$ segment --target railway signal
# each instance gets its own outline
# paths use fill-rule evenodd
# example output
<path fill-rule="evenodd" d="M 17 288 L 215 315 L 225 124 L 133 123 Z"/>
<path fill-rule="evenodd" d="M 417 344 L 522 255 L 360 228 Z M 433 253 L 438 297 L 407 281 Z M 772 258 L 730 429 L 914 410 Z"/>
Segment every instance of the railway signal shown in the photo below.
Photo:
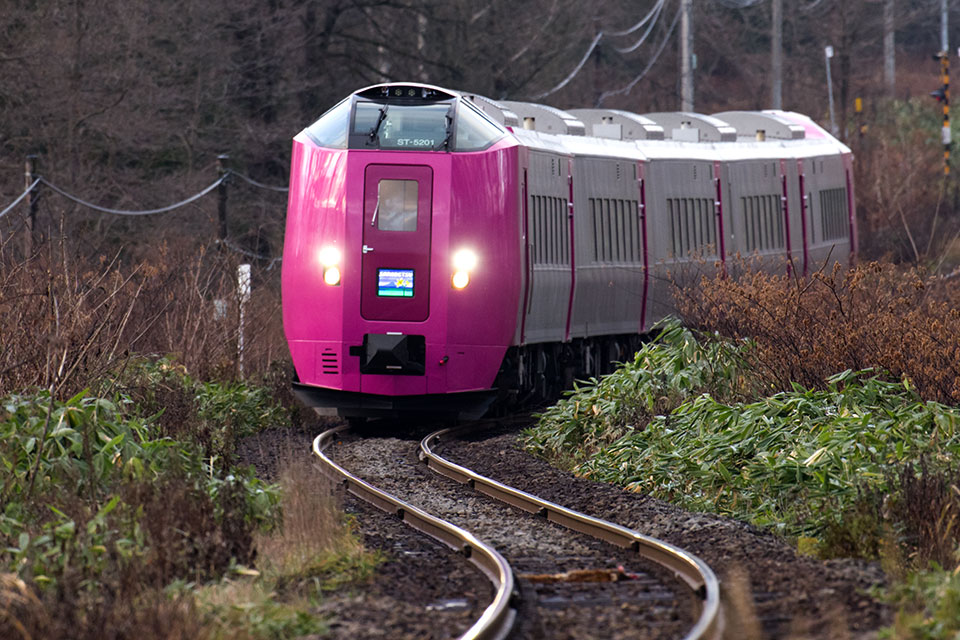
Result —
<path fill-rule="evenodd" d="M 943 114 L 943 123 L 941 133 L 941 137 L 944 150 L 944 175 L 949 175 L 950 170 L 949 165 L 952 138 L 951 134 L 949 110 L 950 106 L 949 71 L 949 57 L 947 51 L 943 51 L 933 57 L 940 61 L 941 86 L 928 94 L 942 104 Z"/>

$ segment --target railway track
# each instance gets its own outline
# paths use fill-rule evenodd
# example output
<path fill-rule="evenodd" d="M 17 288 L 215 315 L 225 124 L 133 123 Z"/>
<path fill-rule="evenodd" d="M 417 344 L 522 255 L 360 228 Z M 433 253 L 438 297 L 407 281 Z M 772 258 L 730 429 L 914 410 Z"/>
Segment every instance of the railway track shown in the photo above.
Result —
<path fill-rule="evenodd" d="M 582 514 L 497 482 L 447 460 L 436 453 L 437 442 L 458 436 L 463 429 L 447 429 L 427 435 L 418 445 L 390 438 L 355 438 L 345 426 L 318 435 L 313 444 L 314 453 L 321 459 L 325 471 L 351 493 L 458 551 L 490 579 L 495 596 L 470 628 L 460 634 L 460 638 L 547 637 L 646 637 L 720 638 L 721 628 L 719 586 L 711 569 L 692 554 L 621 526 Z M 346 463 L 335 462 L 328 453 L 332 447 Z M 431 506 L 423 509 L 412 503 L 424 501 L 429 494 Z M 495 505 L 478 493 L 510 506 Z M 437 474 L 453 479 L 462 486 L 452 485 Z M 573 531 L 565 533 L 553 525 L 559 525 Z M 414 464 L 418 457 L 425 465 Z"/>

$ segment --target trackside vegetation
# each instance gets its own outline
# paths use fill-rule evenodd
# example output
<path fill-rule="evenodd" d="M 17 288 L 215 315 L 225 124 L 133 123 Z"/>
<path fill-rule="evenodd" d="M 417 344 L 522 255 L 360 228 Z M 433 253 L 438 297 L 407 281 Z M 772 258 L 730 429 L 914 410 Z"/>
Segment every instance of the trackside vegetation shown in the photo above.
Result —
<path fill-rule="evenodd" d="M 310 469 L 281 477 L 281 484 L 268 484 L 232 461 L 236 439 L 270 425 L 282 425 L 288 413 L 274 403 L 265 389 L 241 383 L 202 382 L 191 379 L 182 367 L 164 359 L 133 361 L 101 383 L 96 394 L 87 389 L 62 402 L 43 390 L 8 396 L 0 400 L 0 637 L 141 638 L 289 638 L 323 631 L 323 624 L 307 612 L 324 590 L 367 577 L 377 560 L 361 548 Z M 304 516 L 303 493 L 313 500 Z M 277 583 L 289 585 L 278 597 Z"/>
<path fill-rule="evenodd" d="M 956 523 L 960 510 L 956 461 L 960 452 L 960 408 L 922 399 L 908 378 L 892 379 L 882 370 L 841 371 L 814 389 L 794 383 L 784 390 L 765 384 L 753 363 L 758 345 L 748 340 L 731 341 L 714 334 L 692 332 L 673 319 L 662 326 L 659 335 L 613 374 L 586 382 L 540 416 L 538 424 L 523 435 L 526 448 L 582 475 L 648 494 L 691 509 L 725 514 L 774 530 L 807 551 L 824 556 L 882 557 L 890 573 L 909 578 L 889 596 L 904 605 L 893 637 L 951 638 L 960 625 L 955 606 L 949 615 L 936 613 L 937 631 L 932 633 L 931 611 L 948 611 L 957 594 L 955 572 L 910 573 L 932 565 L 953 567 L 960 534 Z"/>

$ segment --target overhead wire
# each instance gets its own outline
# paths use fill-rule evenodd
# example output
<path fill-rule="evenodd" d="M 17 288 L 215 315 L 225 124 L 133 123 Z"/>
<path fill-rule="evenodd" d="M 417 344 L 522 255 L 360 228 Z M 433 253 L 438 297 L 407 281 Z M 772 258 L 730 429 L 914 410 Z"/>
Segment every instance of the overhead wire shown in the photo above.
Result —
<path fill-rule="evenodd" d="M 38 177 L 29 187 L 9 205 L 0 212 L 0 218 L 4 217 L 9 212 L 15 208 L 27 195 L 34 191 L 41 181 Z"/>
<path fill-rule="evenodd" d="M 603 92 L 599 97 L 597 101 L 597 107 L 599 108 L 607 97 L 629 93 L 633 88 L 649 71 L 656 62 L 662 53 L 676 26 L 682 13 L 682 8 L 677 11 L 674 18 L 658 48 L 645 68 L 627 85 L 622 89 Z"/>
<path fill-rule="evenodd" d="M 616 51 L 620 53 L 631 53 L 641 46 L 649 36 L 657 21 L 665 3 L 665 0 L 659 0 L 658 4 L 654 7 L 655 14 L 654 18 L 641 36 L 632 46 L 623 48 L 615 48 Z"/>
<path fill-rule="evenodd" d="M 127 216 L 137 216 L 150 215 L 172 211 L 191 203 L 206 195 L 225 181 L 230 173 L 226 173 L 201 191 L 186 199 L 168 206 L 149 210 L 126 210 L 109 208 L 91 203 L 69 193 L 42 177 L 37 179 L 56 192 L 74 202 L 91 209 L 104 213 Z"/>
<path fill-rule="evenodd" d="M 661 9 L 665 1 L 666 0 L 658 0 L 657 5 L 645 16 L 637 23 L 628 29 L 621 31 L 611 31 L 606 34 L 610 36 L 622 36 L 629 35 L 642 27 Z"/>
<path fill-rule="evenodd" d="M 533 100 L 538 100 L 552 94 L 566 86 L 579 72 L 587 61 L 604 34 L 601 30 L 594 38 L 588 49 L 576 67 L 566 78 L 553 88 L 545 92 L 532 97 Z"/>
<path fill-rule="evenodd" d="M 661 13 L 666 0 L 659 0 L 643 19 L 625 31 L 611 32 L 600 31 L 595 36 L 577 65 L 560 83 L 545 92 L 532 96 L 531 100 L 539 100 L 559 91 L 572 81 L 582 69 L 591 55 L 604 37 L 608 36 L 612 37 L 630 34 L 643 26 L 649 21 L 650 23 L 646 31 L 634 45 L 623 49 L 615 48 L 617 52 L 626 53 L 634 51 L 641 46 L 652 31 Z"/>
<path fill-rule="evenodd" d="M 257 181 L 243 174 L 232 170 L 228 170 L 229 175 L 234 175 L 253 186 L 263 189 L 278 192 L 289 192 L 289 187 L 281 187 L 268 185 Z"/>
<path fill-rule="evenodd" d="M 11 203 L 0 212 L 0 218 L 12 211 L 24 198 L 39 187 L 41 183 L 62 196 L 80 205 L 102 213 L 127 216 L 143 216 L 169 212 L 187 205 L 203 197 L 228 180 L 232 176 L 236 176 L 255 187 L 276 192 L 289 192 L 288 188 L 264 184 L 236 171 L 228 170 L 215 181 L 197 193 L 176 203 L 163 207 L 144 210 L 133 210 L 115 209 L 94 204 L 70 193 L 49 181 L 42 176 L 37 177 L 30 186 Z M 223 238 L 216 241 L 234 252 L 256 260 L 270 261 L 266 268 L 267 272 L 282 261 L 281 257 L 271 257 L 246 250 Z"/>

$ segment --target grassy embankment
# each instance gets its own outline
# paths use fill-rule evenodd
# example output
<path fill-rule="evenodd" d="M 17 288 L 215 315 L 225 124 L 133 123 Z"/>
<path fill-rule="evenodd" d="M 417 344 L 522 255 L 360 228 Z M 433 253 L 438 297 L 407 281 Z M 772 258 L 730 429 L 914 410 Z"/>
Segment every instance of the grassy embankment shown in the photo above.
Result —
<path fill-rule="evenodd" d="M 960 413 L 956 372 L 960 315 L 954 309 L 955 292 L 920 275 L 872 266 L 801 282 L 760 275 L 704 281 L 681 305 L 693 332 L 672 324 L 613 375 L 586 383 L 547 412 L 526 435 L 526 447 L 579 474 L 622 485 L 693 509 L 724 514 L 775 530 L 807 552 L 832 557 L 880 558 L 896 583 L 887 596 L 900 609 L 890 638 L 953 638 L 960 628 L 960 570 L 956 570 L 960 540 L 960 474 L 956 461 L 960 452 Z"/>
<path fill-rule="evenodd" d="M 306 464 L 288 463 L 275 484 L 266 483 L 237 463 L 237 442 L 265 427 L 289 426 L 293 415 L 272 397 L 266 363 L 277 345 L 267 343 L 272 319 L 256 314 L 279 311 L 276 305 L 255 307 L 248 324 L 247 380 L 264 380 L 262 385 L 237 381 L 235 374 L 236 326 L 230 311 L 234 265 L 215 255 L 180 261 L 163 255 L 156 262 L 125 269 L 116 261 L 78 267 L 52 252 L 22 263 L 5 264 L 0 277 L 0 514 L 0 638 L 136 638 L 140 640 L 179 638 L 285 638 L 323 632 L 324 622 L 309 613 L 327 592 L 367 578 L 379 558 L 363 549 L 334 503 L 328 486 Z M 175 360 L 135 353 L 176 353 Z M 206 380 L 188 376 L 186 364 Z M 270 298 L 268 286 L 256 293 Z"/>

